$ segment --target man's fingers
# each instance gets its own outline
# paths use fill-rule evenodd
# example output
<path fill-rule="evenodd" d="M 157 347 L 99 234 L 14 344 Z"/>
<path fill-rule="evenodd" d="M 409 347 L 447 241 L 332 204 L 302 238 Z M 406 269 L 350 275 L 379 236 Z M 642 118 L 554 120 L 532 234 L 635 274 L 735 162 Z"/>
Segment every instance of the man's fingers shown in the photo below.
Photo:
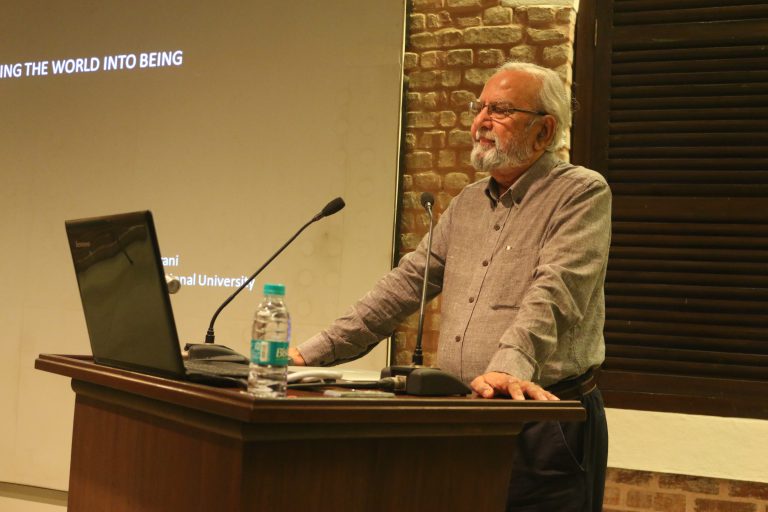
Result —
<path fill-rule="evenodd" d="M 508 396 L 515 400 L 525 400 L 528 398 L 536 400 L 559 400 L 559 398 L 532 382 L 520 380 L 510 375 L 498 372 L 492 372 L 476 377 L 470 384 L 470 386 L 476 394 L 484 398 L 492 398 L 498 396 Z"/>
<path fill-rule="evenodd" d="M 474 392 L 481 396 L 485 398 L 492 398 L 494 395 L 494 391 L 492 387 L 488 383 L 482 375 L 474 379 L 470 384 L 470 386 Z"/>
<path fill-rule="evenodd" d="M 507 385 L 507 391 L 510 397 L 515 400 L 525 400 L 525 396 L 521 385 L 522 383 L 511 378 Z"/>
<path fill-rule="evenodd" d="M 559 398 L 553 394 L 537 385 L 531 382 L 526 381 L 525 392 L 527 395 L 536 400 L 559 400 Z"/>

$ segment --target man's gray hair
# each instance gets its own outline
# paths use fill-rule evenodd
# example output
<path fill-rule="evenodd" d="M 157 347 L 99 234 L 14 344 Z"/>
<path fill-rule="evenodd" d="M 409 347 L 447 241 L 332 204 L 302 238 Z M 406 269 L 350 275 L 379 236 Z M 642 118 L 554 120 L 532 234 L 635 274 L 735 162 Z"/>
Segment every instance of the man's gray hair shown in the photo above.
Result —
<path fill-rule="evenodd" d="M 570 124 L 571 112 L 567 91 L 560 76 L 553 70 L 529 63 L 510 61 L 501 65 L 494 74 L 504 71 L 522 71 L 537 79 L 540 82 L 538 104 L 535 108 L 546 112 L 554 117 L 556 121 L 554 136 L 546 150 L 551 152 L 559 149 L 565 142 L 565 133 Z"/>

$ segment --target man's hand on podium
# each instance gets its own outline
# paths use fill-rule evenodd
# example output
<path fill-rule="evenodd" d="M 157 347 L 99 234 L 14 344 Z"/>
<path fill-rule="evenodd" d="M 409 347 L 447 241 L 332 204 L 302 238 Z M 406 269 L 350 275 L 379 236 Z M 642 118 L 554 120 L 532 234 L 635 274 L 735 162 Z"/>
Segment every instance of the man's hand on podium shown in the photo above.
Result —
<path fill-rule="evenodd" d="M 560 400 L 557 396 L 545 390 L 533 382 L 521 380 L 508 374 L 500 372 L 489 372 L 476 378 L 471 382 L 470 386 L 481 398 L 491 398 L 503 396 L 508 396 L 515 400 L 526 400 L 526 397 L 536 400 Z"/>

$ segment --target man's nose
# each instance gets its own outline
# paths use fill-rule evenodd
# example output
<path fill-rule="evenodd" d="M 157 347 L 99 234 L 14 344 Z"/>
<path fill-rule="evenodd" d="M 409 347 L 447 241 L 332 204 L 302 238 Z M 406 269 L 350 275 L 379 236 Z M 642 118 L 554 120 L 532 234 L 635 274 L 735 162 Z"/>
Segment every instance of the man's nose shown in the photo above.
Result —
<path fill-rule="evenodd" d="M 473 121 L 474 132 L 480 127 L 492 128 L 493 124 L 486 105 L 481 111 L 477 113 Z"/>

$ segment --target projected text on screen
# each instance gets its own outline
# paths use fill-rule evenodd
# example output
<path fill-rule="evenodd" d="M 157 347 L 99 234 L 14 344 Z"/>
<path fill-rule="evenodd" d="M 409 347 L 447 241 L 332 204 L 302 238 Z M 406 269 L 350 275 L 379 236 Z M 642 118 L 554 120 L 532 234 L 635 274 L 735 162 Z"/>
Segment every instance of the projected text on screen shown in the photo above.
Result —
<path fill-rule="evenodd" d="M 155 68 L 179 67 L 183 65 L 184 55 L 183 50 L 177 50 L 95 56 L 10 63 L 11 64 L 0 63 L 0 79 L 31 77 L 40 77 L 54 75 L 69 75 L 82 73 L 103 72 Z"/>
<path fill-rule="evenodd" d="M 248 280 L 248 276 L 243 275 L 235 276 L 219 276 L 217 273 L 212 275 L 202 272 L 181 273 L 181 259 L 179 253 L 174 256 L 161 257 L 162 264 L 168 276 L 177 278 L 182 286 L 189 287 L 211 287 L 238 288 Z M 247 287 L 248 291 L 253 291 L 254 283 L 252 280 Z"/>

